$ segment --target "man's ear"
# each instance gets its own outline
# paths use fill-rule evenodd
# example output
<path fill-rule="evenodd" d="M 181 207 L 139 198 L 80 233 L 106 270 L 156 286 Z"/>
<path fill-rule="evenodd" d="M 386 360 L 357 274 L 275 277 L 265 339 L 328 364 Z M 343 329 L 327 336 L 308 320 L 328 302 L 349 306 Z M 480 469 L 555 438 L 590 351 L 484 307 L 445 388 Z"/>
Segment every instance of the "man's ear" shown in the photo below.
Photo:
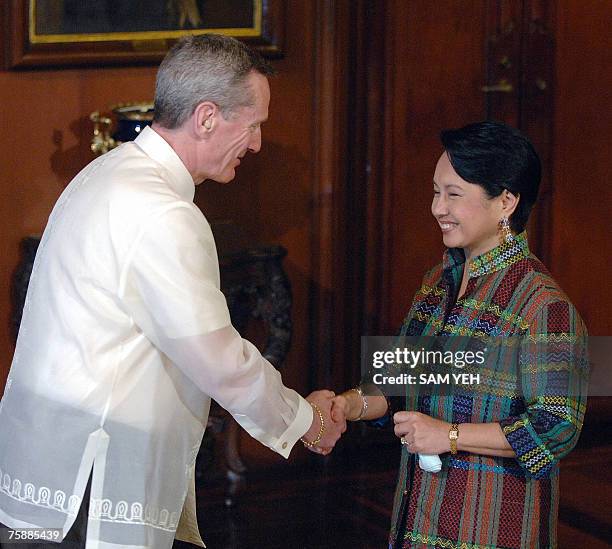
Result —
<path fill-rule="evenodd" d="M 207 101 L 198 104 L 192 116 L 193 128 L 196 134 L 200 137 L 206 139 L 210 134 L 213 131 L 218 113 L 218 106 L 211 102 Z"/>
<path fill-rule="evenodd" d="M 515 194 L 505 189 L 502 193 L 502 207 L 503 213 L 508 219 L 513 214 L 517 207 L 520 200 L 520 194 Z"/>

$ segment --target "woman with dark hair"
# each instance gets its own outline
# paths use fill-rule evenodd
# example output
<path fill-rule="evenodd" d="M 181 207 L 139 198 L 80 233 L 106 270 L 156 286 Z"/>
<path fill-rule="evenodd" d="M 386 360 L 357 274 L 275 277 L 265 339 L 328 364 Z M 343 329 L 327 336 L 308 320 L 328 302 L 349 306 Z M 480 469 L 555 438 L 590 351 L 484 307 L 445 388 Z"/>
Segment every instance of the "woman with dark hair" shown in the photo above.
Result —
<path fill-rule="evenodd" d="M 488 361 L 477 369 L 485 382 L 431 395 L 406 396 L 393 417 L 395 434 L 402 439 L 402 455 L 389 548 L 437 547 L 474 549 L 489 548 L 556 548 L 559 461 L 575 446 L 582 426 L 586 400 L 584 396 L 588 366 L 584 348 L 586 329 L 577 312 L 541 262 L 529 251 L 525 226 L 537 196 L 540 179 L 540 161 L 531 143 L 518 131 L 503 124 L 488 121 L 441 133 L 443 151 L 435 169 L 431 212 L 439 225 L 446 251 L 442 262 L 426 274 L 399 335 L 443 341 L 457 349 L 465 339 L 467 347 L 488 351 Z M 397 402 L 386 398 L 380 390 L 363 385 L 337 396 L 333 412 L 350 420 L 370 420 L 390 415 Z M 440 454 L 442 464 L 440 472 L 429 472 L 417 466 L 416 454 Z"/>

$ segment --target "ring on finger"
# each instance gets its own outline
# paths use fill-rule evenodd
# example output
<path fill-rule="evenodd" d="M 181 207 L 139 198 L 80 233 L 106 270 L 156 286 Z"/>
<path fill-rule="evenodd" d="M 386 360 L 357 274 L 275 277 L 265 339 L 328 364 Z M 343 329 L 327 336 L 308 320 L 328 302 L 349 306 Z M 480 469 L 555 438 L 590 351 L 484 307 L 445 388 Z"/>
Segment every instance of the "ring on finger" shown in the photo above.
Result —
<path fill-rule="evenodd" d="M 411 444 L 403 435 L 400 439 L 401 444 L 409 447 Z"/>

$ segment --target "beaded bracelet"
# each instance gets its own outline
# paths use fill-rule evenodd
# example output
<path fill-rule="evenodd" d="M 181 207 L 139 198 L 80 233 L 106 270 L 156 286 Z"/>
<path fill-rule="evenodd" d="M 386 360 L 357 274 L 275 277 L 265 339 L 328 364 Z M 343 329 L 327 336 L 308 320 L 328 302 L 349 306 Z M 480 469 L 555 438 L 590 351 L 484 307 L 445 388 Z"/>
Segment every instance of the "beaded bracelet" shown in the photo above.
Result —
<path fill-rule="evenodd" d="M 356 418 L 349 420 L 352 421 L 360 421 L 363 417 L 367 411 L 368 407 L 368 403 L 366 398 L 360 386 L 358 386 L 350 390 L 356 392 L 361 398 L 362 402 L 362 406 L 361 410 L 359 414 Z"/>
<path fill-rule="evenodd" d="M 309 402 L 312 407 L 314 411 L 316 411 L 319 417 L 321 423 L 319 432 L 313 441 L 308 441 L 303 438 L 304 437 L 300 438 L 301 441 L 306 447 L 311 448 L 316 446 L 321 440 L 325 431 L 325 424 L 322 412 L 318 406 L 312 402 Z"/>

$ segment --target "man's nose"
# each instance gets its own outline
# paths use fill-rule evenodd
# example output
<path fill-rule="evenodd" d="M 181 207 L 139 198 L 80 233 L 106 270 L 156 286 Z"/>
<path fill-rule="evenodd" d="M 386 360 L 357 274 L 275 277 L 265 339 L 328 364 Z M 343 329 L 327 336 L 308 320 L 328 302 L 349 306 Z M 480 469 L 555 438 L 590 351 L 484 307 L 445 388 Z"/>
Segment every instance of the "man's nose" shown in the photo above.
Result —
<path fill-rule="evenodd" d="M 258 153 L 261 148 L 261 129 L 258 128 L 253 134 L 249 142 L 248 150 L 252 153 Z"/>

